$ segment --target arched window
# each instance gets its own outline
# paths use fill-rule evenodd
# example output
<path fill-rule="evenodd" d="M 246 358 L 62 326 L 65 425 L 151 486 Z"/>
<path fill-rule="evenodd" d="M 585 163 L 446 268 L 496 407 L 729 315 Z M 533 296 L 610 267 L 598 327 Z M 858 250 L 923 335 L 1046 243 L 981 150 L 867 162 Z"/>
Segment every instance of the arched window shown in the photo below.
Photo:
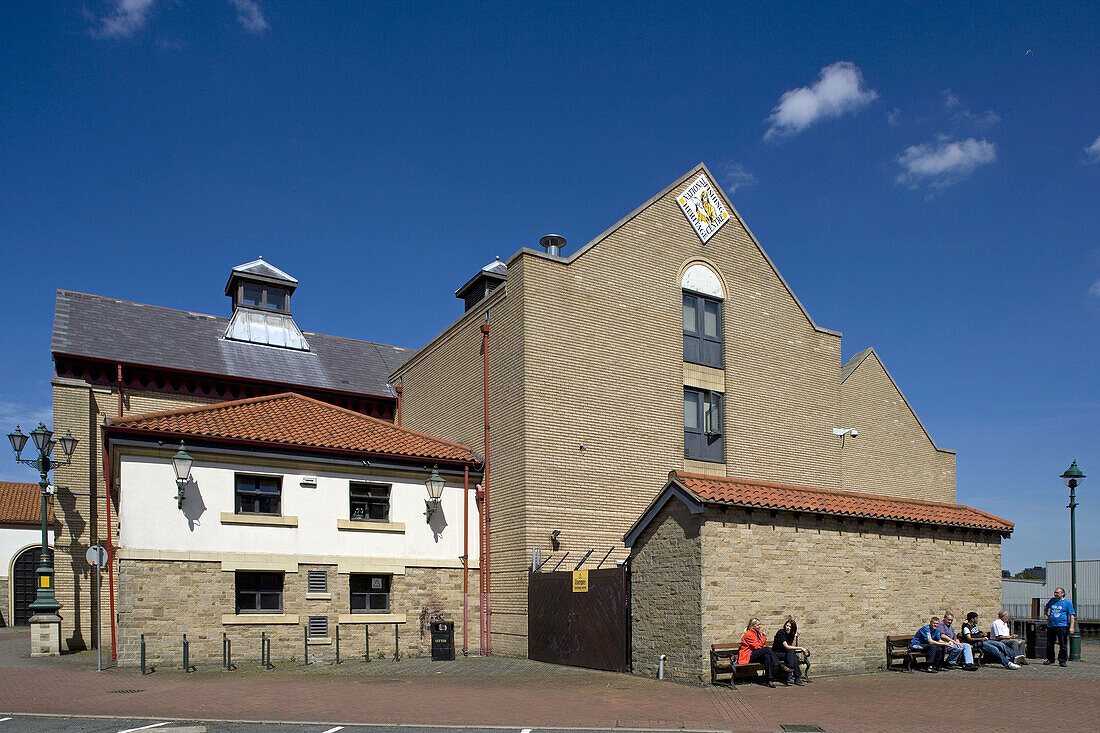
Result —
<path fill-rule="evenodd" d="M 724 292 L 717 274 L 710 268 L 700 263 L 690 265 L 682 277 L 683 305 L 684 361 L 722 369 L 722 304 Z"/>

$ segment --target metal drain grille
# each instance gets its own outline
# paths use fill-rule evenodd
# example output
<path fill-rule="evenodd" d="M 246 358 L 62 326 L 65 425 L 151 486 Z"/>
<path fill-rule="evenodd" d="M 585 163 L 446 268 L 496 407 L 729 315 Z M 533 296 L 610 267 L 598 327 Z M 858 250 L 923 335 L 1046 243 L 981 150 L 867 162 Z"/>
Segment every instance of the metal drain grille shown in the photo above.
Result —
<path fill-rule="evenodd" d="M 825 733 L 822 727 L 815 725 L 794 724 L 792 725 L 781 725 L 781 730 L 785 733 Z"/>
<path fill-rule="evenodd" d="M 145 690 L 133 689 L 121 689 L 112 691 L 113 694 L 129 694 L 142 692 Z"/>

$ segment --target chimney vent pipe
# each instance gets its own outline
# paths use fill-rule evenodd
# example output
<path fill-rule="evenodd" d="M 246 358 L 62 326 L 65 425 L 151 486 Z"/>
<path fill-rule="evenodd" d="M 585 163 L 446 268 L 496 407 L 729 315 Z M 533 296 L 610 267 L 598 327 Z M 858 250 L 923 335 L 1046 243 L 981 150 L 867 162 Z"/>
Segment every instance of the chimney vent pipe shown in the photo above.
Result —
<path fill-rule="evenodd" d="M 539 240 L 539 244 L 544 247 L 549 255 L 561 257 L 561 250 L 566 244 L 566 239 L 560 235 L 554 234 L 549 234 L 544 236 Z"/>

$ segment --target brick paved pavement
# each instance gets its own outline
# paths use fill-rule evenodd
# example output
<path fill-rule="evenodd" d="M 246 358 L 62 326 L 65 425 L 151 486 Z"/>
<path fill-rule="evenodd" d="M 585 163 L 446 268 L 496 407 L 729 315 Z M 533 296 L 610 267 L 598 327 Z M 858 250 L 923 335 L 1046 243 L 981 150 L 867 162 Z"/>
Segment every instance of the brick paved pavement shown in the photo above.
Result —
<path fill-rule="evenodd" d="M 502 658 L 469 658 L 441 664 L 422 659 L 307 667 L 286 663 L 274 672 L 259 671 L 255 662 L 242 662 L 239 670 L 228 674 L 215 667 L 188 675 L 163 668 L 145 678 L 132 669 L 96 673 L 94 652 L 47 660 L 26 658 L 27 636 L 0 630 L 0 713 L 56 713 L 167 718 L 433 724 L 457 725 L 678 728 L 751 732 L 778 731 L 780 724 L 815 724 L 830 732 L 949 731 L 1100 730 L 1100 663 L 1087 661 L 1063 668 L 1032 664 L 1015 673 L 990 666 L 976 672 L 955 671 L 938 675 L 890 673 L 816 679 L 810 686 L 775 689 L 750 684 L 733 690 L 673 683 Z M 1100 661 L 1100 647 L 1086 647 L 1085 656 Z"/>

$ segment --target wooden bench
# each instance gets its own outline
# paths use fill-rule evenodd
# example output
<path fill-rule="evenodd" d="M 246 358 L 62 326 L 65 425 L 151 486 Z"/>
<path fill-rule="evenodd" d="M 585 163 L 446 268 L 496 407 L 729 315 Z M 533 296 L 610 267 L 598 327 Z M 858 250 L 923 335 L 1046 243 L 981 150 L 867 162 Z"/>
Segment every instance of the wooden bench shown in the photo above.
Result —
<path fill-rule="evenodd" d="M 912 636 L 906 635 L 887 635 L 886 640 L 886 670 L 901 669 L 905 671 L 913 671 L 918 663 L 918 657 L 922 657 L 927 663 L 927 652 L 922 649 L 915 649 L 911 647 Z M 899 666 L 893 663 L 899 660 L 903 663 Z"/>
<path fill-rule="evenodd" d="M 736 661 L 740 645 L 739 643 L 725 643 L 721 644 L 712 644 L 710 648 L 711 672 L 711 681 L 713 685 L 726 684 L 731 687 L 735 687 L 737 678 L 749 676 L 756 677 L 758 672 L 764 670 L 764 665 L 757 663 L 738 664 Z"/>
<path fill-rule="evenodd" d="M 757 673 L 765 670 L 764 665 L 757 663 L 740 664 L 736 662 L 740 645 L 739 643 L 728 643 L 724 644 L 713 644 L 710 648 L 711 672 L 712 685 L 727 684 L 731 687 L 735 687 L 738 677 L 747 677 L 758 678 Z M 804 654 L 798 653 L 799 662 L 805 669 L 802 674 L 802 679 L 808 682 L 809 661 Z"/>

